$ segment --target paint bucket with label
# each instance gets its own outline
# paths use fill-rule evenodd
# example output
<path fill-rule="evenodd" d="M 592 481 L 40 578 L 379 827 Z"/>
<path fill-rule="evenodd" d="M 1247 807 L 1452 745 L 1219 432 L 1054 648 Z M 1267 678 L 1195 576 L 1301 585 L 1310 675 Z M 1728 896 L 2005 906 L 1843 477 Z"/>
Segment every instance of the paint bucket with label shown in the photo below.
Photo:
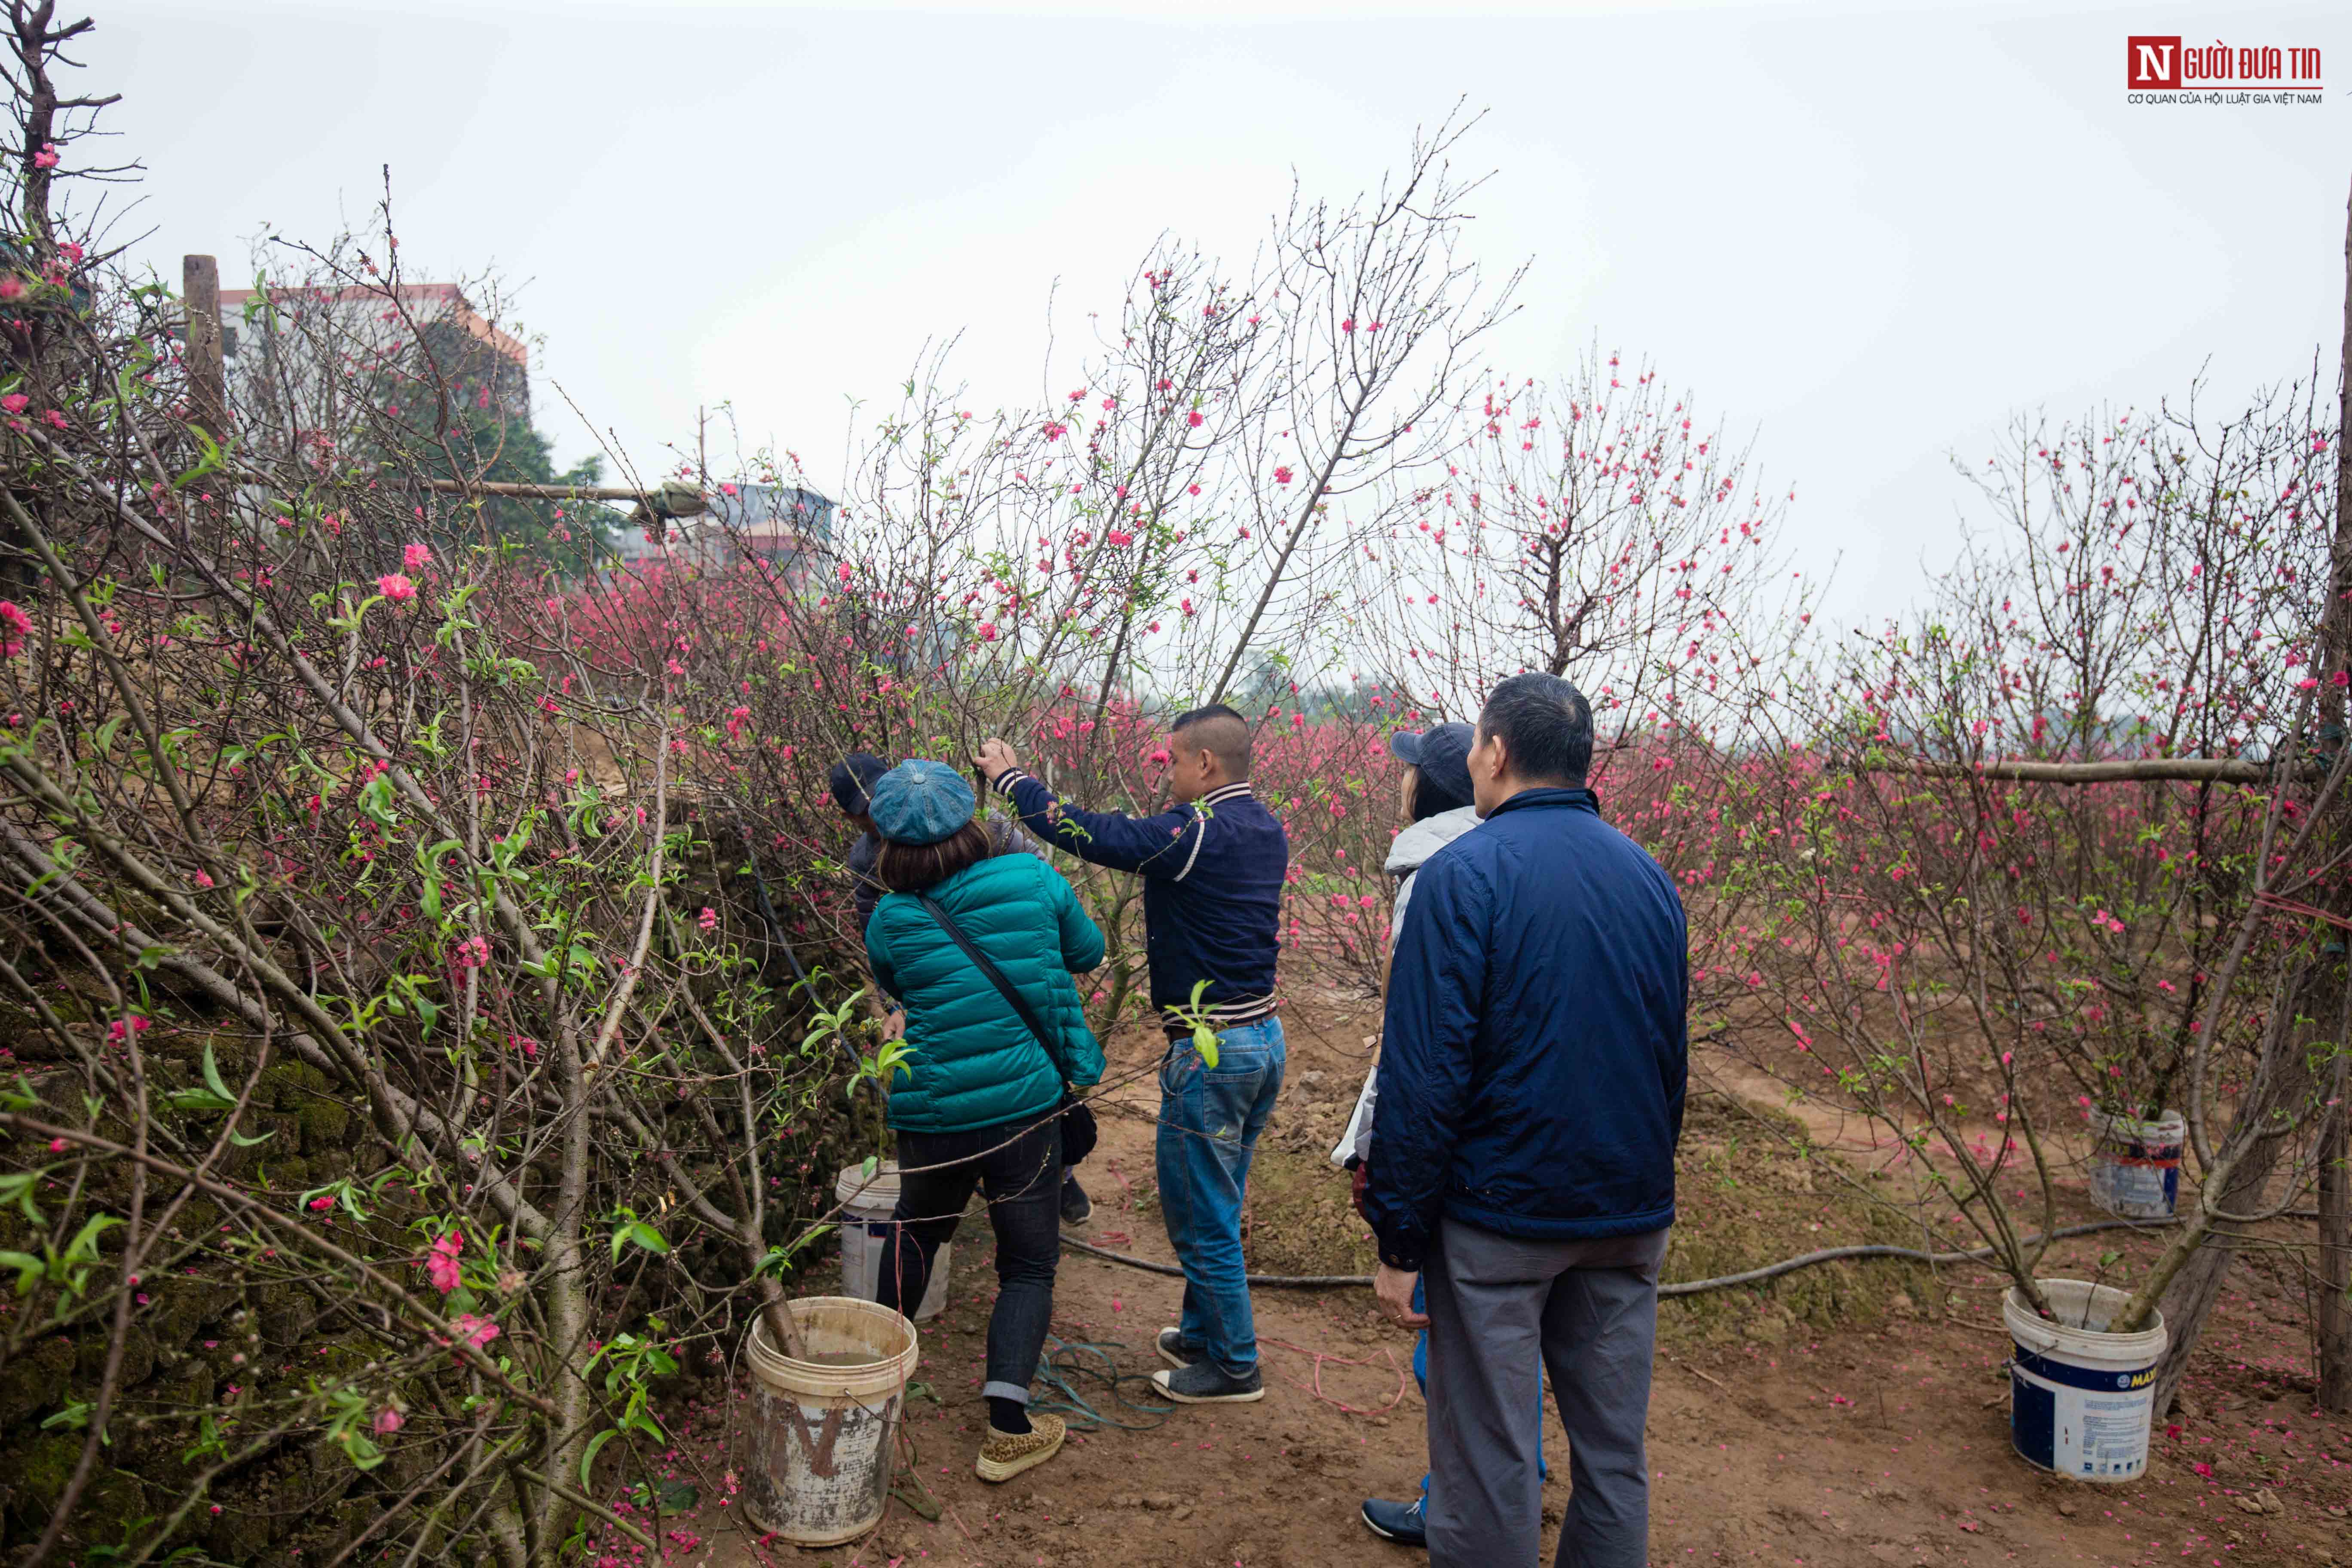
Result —
<path fill-rule="evenodd" d="M 2095 1142 L 2090 1166 L 2090 1196 L 2104 1209 L 2123 1217 L 2161 1219 L 2174 1215 L 2186 1130 L 2185 1120 L 2178 1110 L 2167 1110 L 2154 1120 L 2096 1112 L 2091 1116 Z"/>
<path fill-rule="evenodd" d="M 2104 1331 L 2129 1299 L 2124 1290 L 2074 1280 L 2049 1279 L 2038 1281 L 2058 1321 L 2042 1319 L 2012 1286 L 2003 1296 L 2003 1318 L 2014 1345 L 2011 1368 L 2013 1446 L 2028 1462 L 2079 1480 L 2112 1483 L 2137 1480 L 2146 1474 L 2157 1367 L 2166 1349 L 2167 1334 L 2160 1314 L 2147 1330 L 2123 1334 Z"/>
<path fill-rule="evenodd" d="M 772 1344 L 763 1315 L 756 1318 L 746 1345 L 751 1388 L 741 1462 L 742 1508 L 754 1525 L 800 1547 L 817 1548 L 854 1541 L 878 1523 L 886 1505 L 904 1394 L 919 1358 L 919 1334 L 908 1319 L 872 1302 L 823 1296 L 787 1303 L 803 1343 L 801 1358 L 789 1357 Z"/>
<path fill-rule="evenodd" d="M 836 1176 L 836 1200 L 844 1205 L 840 1219 L 843 1294 L 870 1302 L 877 1299 L 880 1268 L 888 1249 L 900 1184 L 897 1163 L 883 1161 L 871 1177 L 865 1176 L 863 1163 L 844 1167 Z M 944 1306 L 954 1243 L 943 1241 L 936 1250 L 927 1288 L 913 1315 L 916 1321 L 927 1321 L 938 1315 Z"/>

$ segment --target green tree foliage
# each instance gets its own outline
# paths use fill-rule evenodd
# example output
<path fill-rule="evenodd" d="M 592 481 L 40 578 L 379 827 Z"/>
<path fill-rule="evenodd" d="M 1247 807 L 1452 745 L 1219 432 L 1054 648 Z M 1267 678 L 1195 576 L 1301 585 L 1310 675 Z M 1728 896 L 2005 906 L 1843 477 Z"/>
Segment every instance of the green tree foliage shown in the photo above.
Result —
<path fill-rule="evenodd" d="M 437 322 L 425 328 L 425 339 L 452 373 L 446 432 L 436 439 L 432 430 L 439 411 L 430 406 L 417 410 L 425 427 L 415 432 L 421 470 L 433 477 L 464 477 L 478 482 L 534 484 L 553 488 L 593 486 L 603 481 L 604 460 L 593 453 L 564 469 L 555 468 L 551 441 L 531 423 L 521 367 L 489 351 L 453 326 Z M 476 542 L 505 543 L 577 578 L 611 556 L 624 520 L 621 513 L 602 504 L 488 496 L 479 501 L 480 523 L 488 537 Z"/>

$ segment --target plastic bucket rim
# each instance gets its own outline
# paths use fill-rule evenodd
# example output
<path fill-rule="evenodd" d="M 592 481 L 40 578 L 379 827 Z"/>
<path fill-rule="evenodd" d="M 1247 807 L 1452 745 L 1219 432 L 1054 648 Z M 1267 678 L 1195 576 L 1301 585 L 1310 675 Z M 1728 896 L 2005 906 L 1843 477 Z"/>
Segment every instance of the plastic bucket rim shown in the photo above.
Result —
<path fill-rule="evenodd" d="M 2127 1136 L 2136 1142 L 2162 1141 L 2174 1136 L 2185 1138 L 2187 1130 L 2186 1115 L 2178 1109 L 2167 1108 L 2152 1118 L 2137 1117 L 2095 1109 L 2092 1112 L 2092 1124 L 2099 1134 Z"/>
<path fill-rule="evenodd" d="M 846 1208 L 854 1208 L 862 1213 L 878 1212 L 886 1215 L 895 1208 L 899 1193 L 899 1172 L 896 1160 L 883 1161 L 870 1177 L 863 1173 L 863 1162 L 842 1168 L 836 1177 L 835 1191 L 836 1201 Z"/>
<path fill-rule="evenodd" d="M 824 1373 L 877 1366 L 904 1357 L 914 1351 L 919 1331 L 906 1315 L 866 1299 L 837 1295 L 791 1297 L 782 1303 L 798 1326 L 809 1309 L 850 1309 L 850 1317 L 873 1320 L 903 1330 L 909 1342 L 902 1349 L 882 1352 L 872 1363 L 837 1363 L 809 1362 L 788 1355 L 770 1342 L 764 1314 L 755 1315 L 751 1328 L 763 1357 L 778 1365 Z"/>
<path fill-rule="evenodd" d="M 2148 1328 L 2124 1334 L 2052 1322 L 2042 1319 L 2023 1300 L 2014 1283 L 2004 1289 L 2002 1300 L 2004 1324 L 2014 1342 L 2042 1353 L 2092 1356 L 2124 1363 L 2149 1364 L 2161 1357 L 2168 1342 L 2167 1326 L 2159 1310 Z M 2129 1293 L 2116 1287 L 2092 1281 L 2052 1278 L 2036 1279 L 2047 1295 L 2053 1287 L 2072 1287 L 2088 1291 L 2090 1302 L 2110 1306 L 2109 1317 L 2129 1300 Z"/>
<path fill-rule="evenodd" d="M 895 1392 L 911 1380 L 919 1359 L 920 1331 L 907 1315 L 852 1296 L 817 1296 L 789 1299 L 783 1305 L 800 1323 L 804 1308 L 850 1308 L 852 1316 L 896 1325 L 907 1336 L 904 1347 L 867 1363 L 836 1364 L 810 1362 L 792 1357 L 771 1342 L 764 1313 L 755 1313 L 745 1342 L 747 1361 L 755 1380 L 782 1392 L 822 1397 L 850 1397 Z"/>

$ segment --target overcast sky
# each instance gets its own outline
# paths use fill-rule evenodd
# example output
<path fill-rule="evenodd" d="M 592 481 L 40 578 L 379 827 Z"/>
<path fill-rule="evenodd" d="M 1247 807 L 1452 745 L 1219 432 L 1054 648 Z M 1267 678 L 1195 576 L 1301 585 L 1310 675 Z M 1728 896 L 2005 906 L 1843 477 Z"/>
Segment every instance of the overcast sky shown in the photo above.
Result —
<path fill-rule="evenodd" d="M 2317 5 L 1490 5 L 1150 4 L 791 10 L 764 5 L 101 4 L 86 89 L 126 95 L 108 121 L 152 172 L 125 233 L 153 228 L 140 250 L 176 282 L 181 253 L 210 250 L 241 281 L 248 240 L 265 232 L 318 239 L 365 216 L 388 162 L 412 278 L 502 272 L 544 349 L 537 406 L 566 459 L 594 445 L 553 384 L 651 468 L 666 440 L 691 444 L 697 407 L 730 402 L 749 440 L 798 449 L 821 483 L 838 477 L 850 399 L 886 401 L 925 341 L 955 332 L 978 407 L 1036 397 L 1053 289 L 1063 341 L 1080 335 L 1162 229 L 1244 258 L 1297 174 L 1310 192 L 1343 197 L 1371 183 L 1460 98 L 1489 112 L 1456 164 L 1491 169 L 1472 244 L 1498 270 L 1531 258 L 1522 311 L 1490 346 L 1496 368 L 1543 375 L 1593 342 L 1648 359 L 1753 440 L 1768 472 L 1798 491 L 1789 524 L 1809 571 L 1836 570 L 1839 608 L 1861 615 L 1909 597 L 1948 552 L 1970 499 L 1948 457 L 1982 458 L 2011 411 L 2143 404 L 2182 392 L 2202 364 L 2221 400 L 2319 366 L 2332 390 L 2343 319 L 2346 194 L 2352 173 L 2352 8 Z M 2177 32 L 2196 42 L 2321 47 L 2334 89 L 2321 106 L 2128 106 L 2126 36 Z"/>

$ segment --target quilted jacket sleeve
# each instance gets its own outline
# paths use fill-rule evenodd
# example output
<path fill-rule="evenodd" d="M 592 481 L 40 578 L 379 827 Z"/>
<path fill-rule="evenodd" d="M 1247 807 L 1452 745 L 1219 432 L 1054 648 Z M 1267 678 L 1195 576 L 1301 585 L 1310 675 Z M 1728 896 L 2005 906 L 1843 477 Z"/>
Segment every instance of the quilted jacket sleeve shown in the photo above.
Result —
<path fill-rule="evenodd" d="M 1150 876 L 1181 877 L 1198 845 L 1200 817 L 1191 805 L 1181 805 L 1146 818 L 1088 811 L 1065 803 L 1042 782 L 1014 768 L 1002 774 L 995 786 L 1013 801 L 1024 826 L 1055 847 L 1094 864 Z"/>
<path fill-rule="evenodd" d="M 1378 1137 L 1362 1212 L 1374 1230 L 1381 1259 L 1396 1268 L 1419 1271 L 1440 1215 L 1459 1127 L 1470 1098 L 1473 1056 L 1486 987 L 1485 884 L 1465 857 L 1442 854 L 1421 868 L 1392 963 L 1377 1077 Z"/>

